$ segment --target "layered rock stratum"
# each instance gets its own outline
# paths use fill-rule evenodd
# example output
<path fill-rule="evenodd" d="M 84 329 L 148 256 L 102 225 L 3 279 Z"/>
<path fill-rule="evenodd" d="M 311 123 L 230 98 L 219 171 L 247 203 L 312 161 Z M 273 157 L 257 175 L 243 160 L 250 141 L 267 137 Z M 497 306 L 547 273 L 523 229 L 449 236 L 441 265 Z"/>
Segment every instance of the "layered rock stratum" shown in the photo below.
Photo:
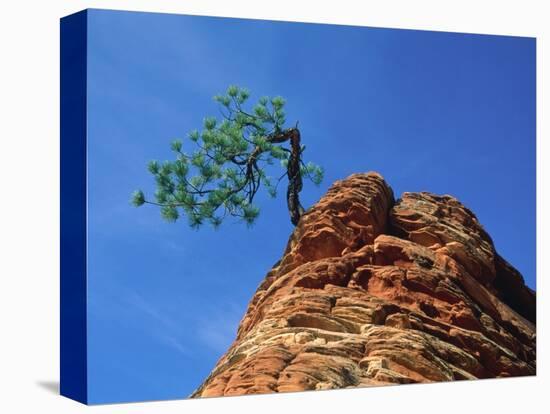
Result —
<path fill-rule="evenodd" d="M 342 388 L 533 375 L 536 371 L 536 293 L 526 286 L 520 273 L 498 255 L 491 239 L 472 212 L 452 196 L 427 193 L 405 193 L 395 202 L 392 190 L 379 174 L 371 173 L 353 175 L 334 184 L 323 198 L 303 216 L 291 236 L 282 258 L 271 270 L 257 289 L 239 326 L 236 339 L 192 397 L 205 397 Z"/>

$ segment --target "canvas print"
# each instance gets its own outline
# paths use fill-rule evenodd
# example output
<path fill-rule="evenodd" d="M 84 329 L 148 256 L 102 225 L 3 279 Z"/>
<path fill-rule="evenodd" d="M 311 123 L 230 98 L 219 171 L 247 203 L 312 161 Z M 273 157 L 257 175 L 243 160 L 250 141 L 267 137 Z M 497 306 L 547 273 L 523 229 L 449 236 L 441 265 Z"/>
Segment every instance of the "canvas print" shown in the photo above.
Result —
<path fill-rule="evenodd" d="M 536 375 L 535 38 L 101 10 L 91 9 L 61 19 L 61 394 L 88 404 L 277 393 L 528 376 Z"/>

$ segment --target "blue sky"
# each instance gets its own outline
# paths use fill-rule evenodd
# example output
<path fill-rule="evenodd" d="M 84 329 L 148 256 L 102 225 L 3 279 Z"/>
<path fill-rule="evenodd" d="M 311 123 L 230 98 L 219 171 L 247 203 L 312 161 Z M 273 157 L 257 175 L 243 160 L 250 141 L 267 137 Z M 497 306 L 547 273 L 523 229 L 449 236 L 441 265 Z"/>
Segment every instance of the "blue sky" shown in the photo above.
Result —
<path fill-rule="evenodd" d="M 403 191 L 425 191 L 454 195 L 472 209 L 493 238 L 499 252 L 523 273 L 529 286 L 535 289 L 535 39 L 384 29 L 92 10 L 89 14 L 88 78 L 89 292 L 89 395 L 91 403 L 182 398 L 193 392 L 234 339 L 237 325 L 254 291 L 272 265 L 280 258 L 292 228 L 282 195 L 273 201 L 260 195 L 261 214 L 252 230 L 235 221 L 225 222 L 217 232 L 207 227 L 193 232 L 183 220 L 175 224 L 165 223 L 153 207 L 134 208 L 129 205 L 130 192 L 140 187 L 151 195 L 155 185 L 145 166 L 150 159 L 171 159 L 170 142 L 201 126 L 203 117 L 218 113 L 212 96 L 235 84 L 250 88 L 253 99 L 265 94 L 285 96 L 289 124 L 299 120 L 307 158 L 325 167 L 325 180 L 319 188 L 308 182 L 301 196 L 307 208 L 335 181 L 356 172 L 375 170 L 384 175 L 398 197 Z"/>

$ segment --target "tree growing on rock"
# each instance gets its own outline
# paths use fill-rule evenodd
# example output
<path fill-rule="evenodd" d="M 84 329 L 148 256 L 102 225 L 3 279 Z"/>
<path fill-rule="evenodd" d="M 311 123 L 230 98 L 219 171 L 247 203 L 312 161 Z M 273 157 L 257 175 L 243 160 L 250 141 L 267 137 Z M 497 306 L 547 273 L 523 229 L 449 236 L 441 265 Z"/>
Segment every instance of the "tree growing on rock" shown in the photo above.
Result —
<path fill-rule="evenodd" d="M 291 222 L 296 226 L 304 210 L 299 199 L 304 177 L 319 185 L 323 177 L 323 168 L 310 162 L 306 164 L 302 159 L 305 148 L 302 144 L 298 123 L 291 127 L 286 127 L 285 100 L 281 97 L 261 97 L 255 105 L 248 107 L 250 94 L 247 89 L 231 85 L 225 93 L 214 97 L 219 106 L 221 117 L 204 117 L 202 130 L 195 130 L 189 133 L 190 153 L 181 140 L 172 141 L 171 148 L 175 155 L 175 160 L 162 162 L 152 161 L 148 164 L 148 170 L 155 177 L 156 187 L 153 200 L 145 197 L 143 190 L 133 192 L 132 203 L 136 206 L 147 204 L 158 206 L 163 218 L 173 222 L 178 220 L 182 214 L 187 216 L 190 225 L 196 228 L 207 222 L 217 228 L 227 216 L 238 217 L 250 225 L 258 217 L 260 209 L 254 204 L 255 196 L 263 186 L 272 197 L 276 197 L 279 183 L 287 177 L 286 202 Z M 274 179 L 269 173 L 276 162 L 283 168 Z"/>

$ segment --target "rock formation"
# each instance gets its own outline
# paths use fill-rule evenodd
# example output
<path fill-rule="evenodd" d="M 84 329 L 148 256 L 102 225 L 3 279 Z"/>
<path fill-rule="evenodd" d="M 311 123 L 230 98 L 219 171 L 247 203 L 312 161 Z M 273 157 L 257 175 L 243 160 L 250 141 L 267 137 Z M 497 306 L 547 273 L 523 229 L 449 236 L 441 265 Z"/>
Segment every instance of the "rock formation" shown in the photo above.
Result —
<path fill-rule="evenodd" d="M 428 193 L 405 193 L 396 203 L 391 189 L 378 173 L 356 174 L 334 184 L 323 198 L 304 215 L 292 235 L 282 258 L 265 277 L 251 301 L 238 329 L 237 338 L 202 385 L 191 396 L 202 397 L 374 386 L 380 385 L 533 375 L 536 371 L 535 293 L 525 285 L 521 274 L 498 255 L 490 238 L 471 211 L 450 195 L 439 196 Z"/>

